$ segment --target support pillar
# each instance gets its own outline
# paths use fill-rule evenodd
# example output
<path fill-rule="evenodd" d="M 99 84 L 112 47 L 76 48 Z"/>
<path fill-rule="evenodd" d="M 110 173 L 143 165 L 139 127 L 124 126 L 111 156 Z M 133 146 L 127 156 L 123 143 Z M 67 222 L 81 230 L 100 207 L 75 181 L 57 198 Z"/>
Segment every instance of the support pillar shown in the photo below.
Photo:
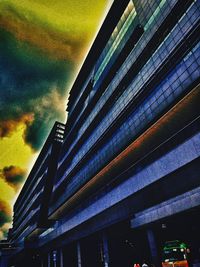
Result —
<path fill-rule="evenodd" d="M 151 255 L 153 262 L 153 263 L 155 266 L 156 267 L 160 267 L 161 265 L 161 263 L 159 257 L 158 250 L 156 242 L 155 236 L 152 230 L 153 229 L 148 229 L 147 231 L 147 235 L 150 249 Z"/>
<path fill-rule="evenodd" d="M 51 267 L 51 252 L 48 252 L 48 256 L 47 254 L 48 260 L 48 267 Z"/>
<path fill-rule="evenodd" d="M 80 243 L 78 240 L 77 245 L 77 255 L 78 267 L 81 267 L 82 266 L 81 261 L 81 250 Z"/>
<path fill-rule="evenodd" d="M 103 251 L 104 267 L 109 267 L 109 256 L 108 243 L 108 239 L 106 233 L 104 232 L 102 236 L 103 250 Z"/>
<path fill-rule="evenodd" d="M 53 253 L 52 257 L 53 255 L 53 267 L 57 267 L 57 260 L 58 254 L 57 256 L 58 252 L 57 250 L 54 250 Z"/>
<path fill-rule="evenodd" d="M 64 267 L 63 260 L 63 251 L 61 247 L 60 249 L 60 267 Z"/>

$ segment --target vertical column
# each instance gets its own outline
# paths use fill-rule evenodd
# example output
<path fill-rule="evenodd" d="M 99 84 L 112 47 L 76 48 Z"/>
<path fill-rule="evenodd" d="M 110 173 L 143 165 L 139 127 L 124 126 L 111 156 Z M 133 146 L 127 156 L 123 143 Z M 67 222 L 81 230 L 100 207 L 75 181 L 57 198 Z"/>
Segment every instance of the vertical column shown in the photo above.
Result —
<path fill-rule="evenodd" d="M 105 231 L 102 235 L 103 249 L 103 255 L 104 263 L 104 267 L 109 267 L 109 256 L 108 243 L 108 239 L 106 234 Z"/>
<path fill-rule="evenodd" d="M 77 257 L 78 263 L 78 267 L 81 267 L 81 250 L 80 243 L 78 240 L 77 245 Z"/>
<path fill-rule="evenodd" d="M 63 262 L 63 251 L 61 247 L 60 249 L 60 267 L 64 267 Z"/>
<path fill-rule="evenodd" d="M 147 231 L 147 235 L 150 249 L 151 255 L 153 262 L 153 264 L 157 267 L 161 266 L 161 263 L 159 259 L 158 250 L 156 242 L 154 233 L 153 233 L 152 229 L 148 229 Z"/>
<path fill-rule="evenodd" d="M 48 256 L 47 254 L 48 260 L 47 258 L 48 262 L 48 267 L 51 267 L 51 252 L 48 252 Z"/>
<path fill-rule="evenodd" d="M 52 257 L 53 255 L 53 267 L 57 267 L 57 257 L 58 257 L 57 253 L 58 255 L 57 250 L 54 250 L 53 253 Z"/>

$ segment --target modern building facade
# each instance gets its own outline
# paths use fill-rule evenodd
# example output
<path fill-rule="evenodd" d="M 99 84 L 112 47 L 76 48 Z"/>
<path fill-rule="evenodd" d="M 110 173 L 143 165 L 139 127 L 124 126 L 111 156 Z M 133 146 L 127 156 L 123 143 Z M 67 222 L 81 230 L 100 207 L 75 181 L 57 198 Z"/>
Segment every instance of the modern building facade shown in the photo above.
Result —
<path fill-rule="evenodd" d="M 115 0 L 95 40 L 70 92 L 68 107 L 68 119 L 65 126 L 64 141 L 59 147 L 59 152 L 52 156 L 53 165 L 44 164 L 46 152 L 38 159 L 15 205 L 13 230 L 11 242 L 18 243 L 21 248 L 21 257 L 18 264 L 13 261 L 13 266 L 22 266 L 22 263 L 34 266 L 109 267 L 127 267 L 144 260 L 161 267 L 162 257 L 162 247 L 166 241 L 179 239 L 187 243 L 191 251 L 189 261 L 191 265 L 200 263 L 200 215 L 200 153 L 199 112 L 200 88 L 199 84 L 200 70 L 200 47 L 199 38 L 200 0 Z M 42 168 L 44 173 L 47 165 L 49 169 L 49 189 L 35 188 L 42 180 L 37 174 Z M 30 255 L 24 261 L 26 248 Z M 20 255 L 17 251 L 13 259 Z M 41 200 L 38 199 L 37 194 L 41 195 Z"/>
<path fill-rule="evenodd" d="M 65 127 L 62 123 L 56 122 L 49 135 L 33 167 L 27 179 L 25 184 L 20 193 L 14 206 L 14 210 L 13 227 L 9 233 L 9 243 L 13 244 L 15 248 L 16 256 L 14 256 L 11 262 L 14 264 L 19 262 L 21 267 L 21 261 L 29 260 L 32 256 L 32 245 L 29 246 L 29 243 L 34 244 L 35 240 L 35 235 L 38 235 L 42 233 L 47 229 L 52 227 L 53 223 L 48 218 L 48 210 L 52 189 L 54 179 L 57 168 L 57 160 L 63 139 L 64 131 Z M 38 266 L 36 262 L 34 266 Z"/>

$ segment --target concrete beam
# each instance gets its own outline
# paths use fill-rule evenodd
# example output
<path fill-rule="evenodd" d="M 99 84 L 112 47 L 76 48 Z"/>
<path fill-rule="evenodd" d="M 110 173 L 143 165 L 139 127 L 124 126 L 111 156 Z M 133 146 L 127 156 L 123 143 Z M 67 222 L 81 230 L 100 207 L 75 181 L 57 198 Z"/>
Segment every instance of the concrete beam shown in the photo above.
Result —
<path fill-rule="evenodd" d="M 131 227 L 134 228 L 151 223 L 169 216 L 174 215 L 183 211 L 187 208 L 187 209 L 191 209 L 195 207 L 200 206 L 200 187 L 194 189 L 176 197 L 172 198 L 169 200 L 161 203 L 143 211 L 135 214 L 133 219 L 131 221 Z"/>
<path fill-rule="evenodd" d="M 198 108 L 200 97 L 200 85 L 198 85 L 179 102 L 143 133 L 115 158 L 89 181 L 82 187 L 68 200 L 62 199 L 63 203 L 59 203 L 60 206 L 56 209 L 53 207 L 49 209 L 54 209 L 49 216 L 49 219 L 58 220 L 65 213 L 72 208 L 77 205 L 84 199 L 87 197 L 99 187 L 106 183 L 117 175 L 123 172 L 126 168 L 130 168 L 130 161 L 132 164 L 132 166 L 142 159 L 147 156 L 147 154 L 154 150 L 169 138 L 172 136 L 182 128 L 186 126 L 188 122 L 189 122 L 196 118 L 199 114 Z M 58 204 L 56 202 L 56 207 Z M 63 198 L 65 197 L 63 194 Z"/>

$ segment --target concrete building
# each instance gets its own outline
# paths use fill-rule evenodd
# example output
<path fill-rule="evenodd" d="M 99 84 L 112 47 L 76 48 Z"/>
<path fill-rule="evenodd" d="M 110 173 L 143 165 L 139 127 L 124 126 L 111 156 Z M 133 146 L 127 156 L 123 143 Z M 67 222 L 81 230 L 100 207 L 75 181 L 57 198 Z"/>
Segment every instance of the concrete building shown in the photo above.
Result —
<path fill-rule="evenodd" d="M 36 173 L 42 168 L 45 152 L 39 157 L 15 205 L 13 230 L 11 242 L 21 244 L 21 257 L 17 251 L 13 259 L 19 258 L 19 263 L 13 261 L 13 266 L 74 267 L 128 267 L 144 260 L 157 266 L 162 264 L 162 248 L 167 240 L 180 240 L 188 244 L 190 250 L 189 263 L 198 265 L 200 261 L 200 176 L 200 153 L 199 112 L 200 88 L 199 84 L 200 70 L 200 49 L 199 36 L 200 0 L 115 0 L 95 40 L 71 90 L 68 106 L 68 119 L 65 127 L 64 140 L 58 154 L 52 160 L 55 166 L 47 165 L 54 170 L 49 172 L 48 189 L 35 190 L 35 185 L 41 181 Z M 37 195 L 41 193 L 41 199 L 33 200 Z M 29 207 L 34 204 L 34 209 Z M 34 214 L 30 213 L 31 208 Z"/>
<path fill-rule="evenodd" d="M 49 135 L 22 189 L 14 206 L 14 210 L 13 227 L 9 233 L 9 241 L 15 248 L 15 252 L 11 261 L 12 265 L 19 263 L 20 267 L 24 263 L 26 267 L 32 257 L 34 260 L 34 266 L 39 266 L 37 262 L 38 258 L 34 255 L 31 254 L 33 250 L 35 255 L 35 236 L 36 236 L 53 227 L 54 223 L 48 219 L 48 209 L 53 185 L 57 168 L 57 160 L 63 139 L 64 131 L 65 127 L 62 123 L 56 122 Z"/>

